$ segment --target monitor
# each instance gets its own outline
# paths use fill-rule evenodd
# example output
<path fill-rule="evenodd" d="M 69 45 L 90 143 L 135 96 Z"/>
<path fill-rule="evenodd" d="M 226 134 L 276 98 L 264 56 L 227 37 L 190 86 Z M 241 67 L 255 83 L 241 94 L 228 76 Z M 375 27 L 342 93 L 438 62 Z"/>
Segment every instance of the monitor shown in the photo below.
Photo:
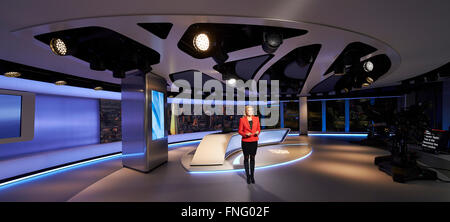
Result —
<path fill-rule="evenodd" d="M 35 102 L 35 95 L 32 93 L 16 91 L 6 90 L 0 90 L 0 144 L 32 140 L 34 136 L 34 124 Z"/>
<path fill-rule="evenodd" d="M 164 138 L 165 134 L 165 126 L 164 121 L 165 117 L 164 112 L 164 93 L 157 91 L 153 90 L 151 91 L 152 103 L 152 140 L 156 140 Z"/>

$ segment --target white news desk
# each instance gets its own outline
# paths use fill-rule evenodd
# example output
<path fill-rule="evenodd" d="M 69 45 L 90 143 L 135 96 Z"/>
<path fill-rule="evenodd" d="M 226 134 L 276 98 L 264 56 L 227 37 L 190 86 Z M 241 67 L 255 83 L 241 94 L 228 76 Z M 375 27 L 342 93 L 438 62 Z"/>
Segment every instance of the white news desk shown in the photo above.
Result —
<path fill-rule="evenodd" d="M 241 150 L 241 142 L 242 136 L 236 132 L 229 133 L 221 133 L 211 134 L 204 136 L 197 148 L 192 160 L 190 164 L 191 166 L 206 165 L 222 165 L 227 157 L 236 152 Z M 258 146 L 264 145 L 275 144 L 283 142 L 288 134 L 290 130 L 289 128 L 283 128 L 279 129 L 273 129 L 261 130 L 261 133 L 259 135 Z"/>

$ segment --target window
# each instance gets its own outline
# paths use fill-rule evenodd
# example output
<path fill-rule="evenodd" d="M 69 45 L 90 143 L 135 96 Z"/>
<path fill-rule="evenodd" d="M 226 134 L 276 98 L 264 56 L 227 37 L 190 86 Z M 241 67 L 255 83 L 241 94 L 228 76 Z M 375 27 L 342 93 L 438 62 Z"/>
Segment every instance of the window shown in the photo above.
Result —
<path fill-rule="evenodd" d="M 308 101 L 308 105 L 307 103 L 308 109 L 308 131 L 322 131 L 322 102 L 320 101 Z"/>
<path fill-rule="evenodd" d="M 341 132 L 345 131 L 345 101 L 343 100 L 330 100 L 326 101 L 326 131 L 333 132 Z"/>

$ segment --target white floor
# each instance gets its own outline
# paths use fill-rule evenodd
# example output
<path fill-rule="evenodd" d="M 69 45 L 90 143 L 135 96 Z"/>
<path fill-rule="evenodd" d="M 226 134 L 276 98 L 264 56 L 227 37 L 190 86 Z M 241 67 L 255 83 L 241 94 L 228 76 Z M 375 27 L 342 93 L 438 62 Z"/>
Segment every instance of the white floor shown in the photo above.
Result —
<path fill-rule="evenodd" d="M 287 138 L 288 142 L 306 142 L 312 145 L 313 153 L 306 159 L 287 165 L 271 168 L 257 170 L 255 176 L 256 184 L 247 185 L 243 173 L 237 172 L 214 174 L 190 174 L 181 165 L 180 158 L 186 152 L 192 149 L 191 145 L 169 151 L 169 162 L 149 173 L 145 174 L 126 168 L 122 168 L 120 159 L 111 160 L 58 174 L 5 189 L 0 189 L 0 201 L 450 201 L 450 184 L 437 181 L 412 181 L 406 184 L 393 183 L 391 177 L 380 171 L 373 163 L 374 157 L 388 154 L 386 151 L 325 137 L 301 137 L 295 136 Z"/>

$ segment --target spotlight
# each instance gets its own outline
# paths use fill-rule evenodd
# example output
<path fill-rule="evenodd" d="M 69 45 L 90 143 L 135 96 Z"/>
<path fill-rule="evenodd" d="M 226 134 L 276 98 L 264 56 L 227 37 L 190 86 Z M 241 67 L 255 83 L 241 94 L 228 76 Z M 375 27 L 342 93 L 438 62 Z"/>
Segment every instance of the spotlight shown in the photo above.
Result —
<path fill-rule="evenodd" d="M 274 53 L 282 43 L 283 41 L 282 35 L 278 33 L 272 32 L 264 32 L 263 35 L 262 49 L 267 53 Z"/>
<path fill-rule="evenodd" d="M 195 35 L 193 39 L 193 44 L 194 46 L 197 51 L 203 52 L 207 51 L 210 47 L 210 41 L 208 35 L 205 33 L 200 33 L 196 35 Z"/>
<path fill-rule="evenodd" d="M 4 73 L 4 76 L 8 77 L 12 77 L 15 78 L 16 77 L 20 77 L 21 75 L 21 73 L 13 71 L 9 72 Z"/>
<path fill-rule="evenodd" d="M 61 81 L 57 81 L 53 84 L 58 85 L 65 85 L 68 83 L 66 81 L 60 80 Z"/>
<path fill-rule="evenodd" d="M 93 89 L 95 90 L 102 90 L 104 89 L 100 86 L 98 86 Z"/>
<path fill-rule="evenodd" d="M 364 61 L 363 67 L 365 72 L 371 72 L 373 69 L 374 68 L 374 64 L 370 61 L 366 61 L 365 63 Z"/>
<path fill-rule="evenodd" d="M 372 84 L 374 81 L 372 77 L 368 76 L 367 78 L 366 76 L 366 82 L 370 84 Z"/>
<path fill-rule="evenodd" d="M 227 84 L 234 86 L 236 83 L 236 79 L 235 78 L 231 78 L 227 80 L 226 79 Z"/>
<path fill-rule="evenodd" d="M 363 82 L 361 86 L 363 87 L 367 87 L 371 85 L 370 84 L 366 82 L 365 82 L 364 83 Z"/>
<path fill-rule="evenodd" d="M 63 40 L 64 39 L 58 38 L 52 38 L 50 41 L 50 47 L 53 53 L 55 53 L 56 55 L 63 56 L 71 54 L 69 53 L 68 42 Z"/>
<path fill-rule="evenodd" d="M 116 70 L 114 70 L 113 73 L 113 77 L 118 78 L 125 78 L 125 71 L 124 71 L 120 69 Z"/>

